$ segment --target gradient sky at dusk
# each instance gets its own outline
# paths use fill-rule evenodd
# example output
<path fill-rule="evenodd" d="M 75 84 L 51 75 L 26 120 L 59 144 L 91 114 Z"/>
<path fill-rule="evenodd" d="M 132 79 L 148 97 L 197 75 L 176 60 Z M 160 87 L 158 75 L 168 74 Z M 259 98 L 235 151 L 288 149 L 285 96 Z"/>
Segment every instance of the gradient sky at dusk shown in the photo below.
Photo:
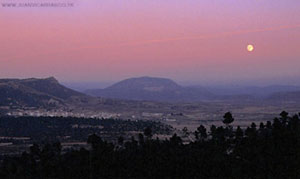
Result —
<path fill-rule="evenodd" d="M 136 76 L 157 76 L 170 78 L 180 81 L 195 81 L 201 83 L 216 83 L 220 82 L 231 83 L 242 81 L 257 81 L 282 79 L 280 83 L 289 78 L 294 79 L 300 78 L 300 0 L 168 0 L 92 0 L 84 1 L 74 0 L 75 7 L 67 8 L 8 8 L 0 7 L 0 78 L 15 77 L 19 78 L 55 76 L 60 81 L 114 81 Z M 253 44 L 255 49 L 251 53 L 246 50 L 247 44 Z M 27 2 L 37 2 L 37 0 L 30 1 L 21 0 Z M 0 2 L 8 2 L 8 0 L 0 0 Z"/>

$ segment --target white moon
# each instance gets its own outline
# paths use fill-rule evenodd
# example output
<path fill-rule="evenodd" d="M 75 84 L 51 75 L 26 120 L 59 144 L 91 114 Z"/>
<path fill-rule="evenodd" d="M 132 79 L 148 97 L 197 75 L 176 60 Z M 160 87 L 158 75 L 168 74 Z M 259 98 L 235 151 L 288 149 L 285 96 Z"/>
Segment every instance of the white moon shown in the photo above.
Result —
<path fill-rule="evenodd" d="M 250 52 L 252 52 L 254 50 L 254 46 L 250 44 L 247 46 L 247 50 Z"/>

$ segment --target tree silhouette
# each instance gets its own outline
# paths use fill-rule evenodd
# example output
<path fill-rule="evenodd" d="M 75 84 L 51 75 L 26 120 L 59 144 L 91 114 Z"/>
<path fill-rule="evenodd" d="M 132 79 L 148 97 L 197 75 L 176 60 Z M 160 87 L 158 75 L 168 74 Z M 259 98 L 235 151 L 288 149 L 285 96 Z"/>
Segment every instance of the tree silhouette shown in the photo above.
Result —
<path fill-rule="evenodd" d="M 195 135 L 196 139 L 206 139 L 207 137 L 207 133 L 206 128 L 202 125 L 200 125 L 195 132 Z"/>
<path fill-rule="evenodd" d="M 38 156 L 40 156 L 40 152 L 41 152 L 38 144 L 34 143 L 36 144 L 33 144 L 30 148 L 30 153 L 33 157 Z"/>
<path fill-rule="evenodd" d="M 146 127 L 144 131 L 144 135 L 149 139 L 153 136 L 152 131 L 153 130 L 149 127 Z"/>
<path fill-rule="evenodd" d="M 240 138 L 239 139 L 243 137 L 244 133 L 242 129 L 241 130 L 240 126 L 238 126 L 235 132 L 236 138 Z"/>
<path fill-rule="evenodd" d="M 144 144 L 144 135 L 141 133 L 140 132 L 138 136 L 139 144 Z"/>
<path fill-rule="evenodd" d="M 284 111 L 283 110 L 280 114 L 281 118 L 280 118 L 282 123 L 285 124 L 287 123 L 288 116 L 288 112 Z"/>
<path fill-rule="evenodd" d="M 124 139 L 121 135 L 118 139 L 118 143 L 121 147 L 124 143 Z"/>
<path fill-rule="evenodd" d="M 170 141 L 171 145 L 176 145 L 174 146 L 178 145 L 181 145 L 182 143 L 182 139 L 179 137 L 178 137 L 176 133 L 170 138 Z"/>
<path fill-rule="evenodd" d="M 234 121 L 234 119 L 231 113 L 229 112 L 228 112 L 224 114 L 223 119 L 224 117 L 223 123 L 227 126 Z"/>
<path fill-rule="evenodd" d="M 282 111 L 280 114 L 281 117 L 283 118 L 287 118 L 289 113 L 285 111 Z"/>
<path fill-rule="evenodd" d="M 93 134 L 89 136 L 87 142 L 89 144 L 91 144 L 93 149 L 97 149 L 99 145 L 100 146 L 103 142 L 102 139 L 98 136 L 95 134 Z"/>

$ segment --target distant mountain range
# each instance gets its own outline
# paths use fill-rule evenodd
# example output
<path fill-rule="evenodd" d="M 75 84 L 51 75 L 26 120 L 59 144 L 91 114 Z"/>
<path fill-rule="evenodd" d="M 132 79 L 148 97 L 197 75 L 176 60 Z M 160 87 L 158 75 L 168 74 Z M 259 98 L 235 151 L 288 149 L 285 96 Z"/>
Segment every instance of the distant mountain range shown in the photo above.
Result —
<path fill-rule="evenodd" d="M 102 89 L 92 89 L 84 91 L 87 94 L 94 96 L 109 98 L 122 99 L 139 100 L 162 101 L 176 102 L 177 101 L 185 101 L 189 102 L 205 100 L 233 100 L 237 101 L 252 100 L 264 100 L 266 101 L 271 100 L 271 101 L 278 100 L 276 101 L 285 100 L 295 100 L 300 98 L 300 86 L 292 86 L 276 85 L 264 87 L 258 87 L 254 86 L 246 87 L 206 87 L 198 86 L 184 87 L 179 85 L 173 81 L 169 79 L 164 78 L 146 77 L 140 77 L 138 78 L 132 78 L 121 81 L 109 87 Z"/>
<path fill-rule="evenodd" d="M 273 95 L 268 96 L 268 100 L 277 101 L 295 101 L 300 102 L 300 89 L 299 91 L 283 92 L 279 92 L 271 94 Z"/>
<path fill-rule="evenodd" d="M 80 108 L 89 106 L 90 107 L 96 106 L 102 109 L 106 108 L 109 109 L 115 107 L 113 104 L 117 104 L 124 107 L 128 104 L 134 103 L 134 101 L 121 101 L 124 100 L 152 101 L 165 102 L 188 102 L 211 101 L 219 100 L 239 102 L 259 100 L 270 101 L 300 101 L 300 88 L 291 86 L 273 86 L 260 88 L 258 87 L 234 89 L 230 89 L 198 87 L 184 87 L 179 85 L 170 79 L 149 77 L 132 78 L 121 81 L 113 85 L 103 89 L 93 89 L 85 91 L 86 94 L 84 94 L 68 88 L 62 85 L 54 78 L 50 77 L 51 78 L 39 79 L 34 78 L 26 79 L 0 79 L 0 108 L 7 107 L 14 108 L 22 107 L 55 108 L 69 106 L 75 106 Z"/>
<path fill-rule="evenodd" d="M 218 95 L 246 95 L 244 94 L 250 95 L 256 98 L 266 99 L 267 98 L 274 94 L 284 92 L 282 93 L 289 92 L 300 91 L 300 86 L 279 85 L 278 85 L 272 85 L 263 87 L 253 86 L 228 86 L 224 87 L 220 86 L 212 87 L 204 87 L 212 93 Z M 203 88 L 201 85 L 200 88 Z M 198 86 L 193 86 L 196 87 Z"/>
<path fill-rule="evenodd" d="M 65 105 L 65 103 L 73 98 L 78 97 L 85 97 L 86 95 L 75 91 L 70 89 L 63 86 L 54 78 L 50 77 L 51 78 L 41 79 L 32 78 L 28 79 L 0 79 L 0 106 L 18 106 L 43 107 L 47 107 L 51 106 L 56 107 Z"/>
<path fill-rule="evenodd" d="M 96 89 L 86 90 L 85 93 L 94 96 L 109 98 L 123 99 L 138 100 L 161 101 L 192 101 L 207 100 L 211 99 L 215 96 L 205 89 L 197 88 L 182 87 L 173 81 L 169 79 L 164 78 L 146 77 L 142 77 L 138 78 L 132 78 L 121 81 L 111 86 L 104 89 Z"/>

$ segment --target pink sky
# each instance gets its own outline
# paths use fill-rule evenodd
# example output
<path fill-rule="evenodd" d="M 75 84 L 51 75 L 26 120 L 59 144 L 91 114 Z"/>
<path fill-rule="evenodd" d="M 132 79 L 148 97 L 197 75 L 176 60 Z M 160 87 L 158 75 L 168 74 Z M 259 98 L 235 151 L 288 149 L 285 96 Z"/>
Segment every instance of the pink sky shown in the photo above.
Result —
<path fill-rule="evenodd" d="M 181 81 L 215 82 L 224 81 L 229 82 L 236 81 L 290 77 L 300 77 L 300 0 L 294 0 L 207 0 L 203 1 L 187 0 L 109 0 L 105 1 L 93 0 L 83 1 L 75 0 L 75 7 L 69 8 L 8 8 L 0 7 L 0 78 L 15 77 L 19 78 L 56 76 L 60 81 L 103 81 L 118 80 L 135 76 L 157 76 L 166 77 Z M 247 44 L 253 44 L 255 48 L 250 54 L 246 49 Z M 1 3 L 9 0 L 0 0 Z M 21 0 L 27 2 L 33 2 L 28 0 Z"/>

